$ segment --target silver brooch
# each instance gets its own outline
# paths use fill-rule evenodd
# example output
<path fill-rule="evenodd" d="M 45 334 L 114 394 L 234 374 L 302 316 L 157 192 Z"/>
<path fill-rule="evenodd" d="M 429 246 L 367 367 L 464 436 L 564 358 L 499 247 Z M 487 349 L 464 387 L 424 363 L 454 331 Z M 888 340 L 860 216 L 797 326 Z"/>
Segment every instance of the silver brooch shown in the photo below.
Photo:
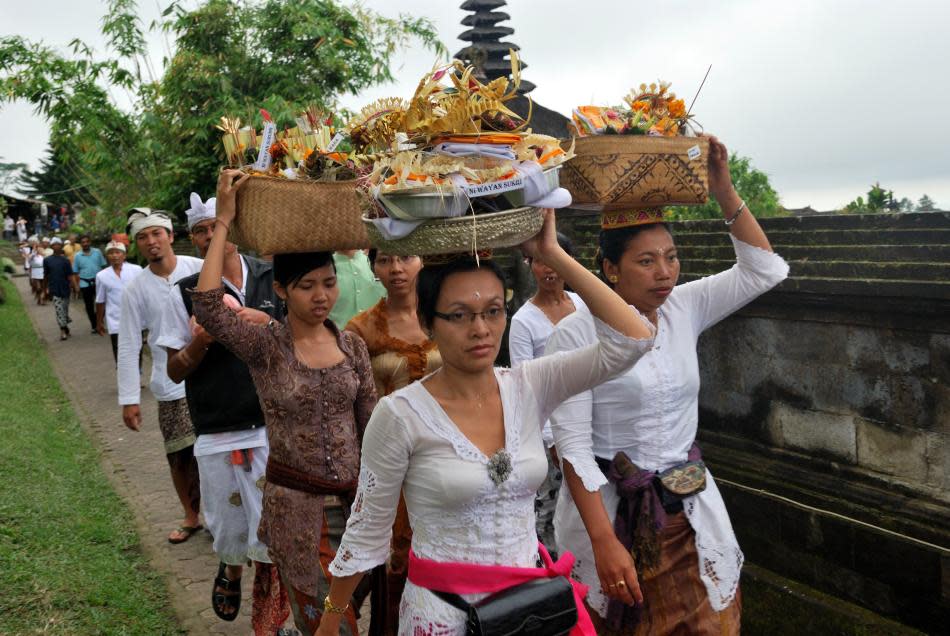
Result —
<path fill-rule="evenodd" d="M 498 486 L 508 479 L 512 471 L 512 460 L 510 455 L 505 448 L 499 450 L 489 459 L 487 467 L 489 476 L 496 486 Z"/>

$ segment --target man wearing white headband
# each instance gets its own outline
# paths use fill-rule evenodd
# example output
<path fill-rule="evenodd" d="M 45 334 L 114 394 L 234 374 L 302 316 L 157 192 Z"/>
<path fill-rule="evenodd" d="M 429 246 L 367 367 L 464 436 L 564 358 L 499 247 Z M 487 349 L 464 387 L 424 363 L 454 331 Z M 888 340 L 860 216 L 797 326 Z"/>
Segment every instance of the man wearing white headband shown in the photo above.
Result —
<path fill-rule="evenodd" d="M 189 409 L 197 438 L 194 449 L 199 468 L 204 519 L 214 539 L 213 548 L 220 562 L 211 597 L 212 610 L 223 620 L 234 621 L 240 610 L 243 567 L 249 560 L 254 562 L 252 622 L 255 634 L 273 636 L 290 614 L 290 607 L 266 548 L 257 538 L 262 506 L 264 475 L 269 450 L 261 405 L 247 365 L 215 340 L 193 320 L 191 291 L 197 286 L 198 274 L 180 279 L 165 305 L 158 345 L 167 348 L 167 373 L 174 380 L 184 381 Z M 280 301 L 273 288 L 272 264 L 239 254 L 236 245 L 227 242 L 222 278 L 228 301 L 241 318 L 264 321 L 281 318 Z M 216 223 L 214 197 L 203 203 L 199 195 L 193 193 L 187 216 L 191 240 L 203 258 L 216 232 L 228 232 Z"/>
<path fill-rule="evenodd" d="M 171 380 L 166 373 L 166 352 L 156 343 L 161 330 L 161 315 L 177 280 L 200 271 L 202 260 L 192 257 L 175 255 L 172 246 L 173 237 L 172 220 L 166 212 L 147 208 L 134 208 L 129 212 L 127 232 L 149 265 L 127 284 L 122 295 L 119 326 L 117 375 L 119 403 L 123 408 L 123 420 L 130 430 L 138 431 L 141 425 L 139 356 L 142 346 L 142 331 L 147 329 L 152 361 L 150 388 L 158 403 L 158 419 L 175 489 L 184 511 L 184 519 L 180 527 L 167 536 L 170 543 L 182 543 L 201 528 L 198 519 L 200 492 L 197 464 L 193 454 L 194 432 L 185 397 L 185 386 Z"/>
<path fill-rule="evenodd" d="M 114 358 L 117 363 L 118 355 L 118 342 L 119 326 L 121 315 L 121 300 L 125 286 L 138 275 L 142 272 L 142 268 L 134 263 L 126 263 L 126 247 L 124 243 L 112 241 L 105 248 L 106 258 L 111 266 L 98 272 L 95 280 L 97 331 L 100 335 L 109 334 Z"/>

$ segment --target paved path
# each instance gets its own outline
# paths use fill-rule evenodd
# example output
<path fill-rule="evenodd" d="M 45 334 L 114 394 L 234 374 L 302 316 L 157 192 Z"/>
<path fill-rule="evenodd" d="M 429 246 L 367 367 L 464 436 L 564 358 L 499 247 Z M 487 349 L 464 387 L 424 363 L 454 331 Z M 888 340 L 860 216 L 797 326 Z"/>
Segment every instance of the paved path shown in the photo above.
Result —
<path fill-rule="evenodd" d="M 14 279 L 16 286 L 40 337 L 46 344 L 50 360 L 82 423 L 101 452 L 102 466 L 116 490 L 132 509 L 144 552 L 154 568 L 165 577 L 173 608 L 183 629 L 189 634 L 251 634 L 250 618 L 252 570 L 246 570 L 241 616 L 231 624 L 217 618 L 210 607 L 210 593 L 218 562 L 211 549 L 212 541 L 207 531 L 200 532 L 184 544 L 172 545 L 167 542 L 167 534 L 181 522 L 182 511 L 171 482 L 157 423 L 156 403 L 147 388 L 142 390 L 143 425 L 139 432 L 128 430 L 123 423 L 118 403 L 112 354 L 108 337 L 92 336 L 81 300 L 70 302 L 72 339 L 60 341 L 52 305 L 37 306 L 29 293 L 28 280 L 21 276 Z M 151 362 L 146 358 L 143 364 L 147 374 Z"/>

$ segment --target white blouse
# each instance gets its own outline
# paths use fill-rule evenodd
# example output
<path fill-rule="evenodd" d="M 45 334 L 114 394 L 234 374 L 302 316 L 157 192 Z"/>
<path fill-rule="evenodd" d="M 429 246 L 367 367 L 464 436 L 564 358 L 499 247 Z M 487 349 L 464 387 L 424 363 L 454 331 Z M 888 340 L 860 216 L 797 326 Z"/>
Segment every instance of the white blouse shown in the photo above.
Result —
<path fill-rule="evenodd" d="M 729 270 L 675 287 L 658 312 L 658 327 L 653 348 L 628 372 L 567 400 L 551 416 L 552 429 L 560 457 L 570 462 L 589 491 L 600 491 L 612 523 L 620 500 L 614 487 L 602 488 L 608 482 L 596 464 L 594 456 L 610 460 L 621 450 L 641 469 L 661 471 L 685 461 L 697 433 L 700 378 L 696 347 L 699 334 L 787 278 L 788 267 L 782 257 L 732 238 L 738 262 Z M 743 559 L 718 488 L 707 469 L 707 487 L 702 493 L 684 500 L 684 510 L 696 535 L 696 545 L 701 562 L 699 570 L 713 608 L 718 611 L 730 605 L 737 589 Z M 589 538 L 566 484 L 561 488 L 554 521 L 558 550 L 569 550 L 576 556 L 575 576 L 590 587 L 588 604 L 604 617 L 608 600 L 601 592 Z M 589 312 L 578 311 L 561 321 L 546 345 L 548 354 L 584 347 L 598 338 Z"/>
<path fill-rule="evenodd" d="M 488 475 L 488 458 L 464 436 L 421 382 L 414 383 L 380 400 L 365 430 L 358 490 L 341 544 L 329 572 L 338 577 L 364 572 L 385 562 L 389 556 L 392 525 L 401 488 L 404 493 L 413 534 L 412 549 L 419 557 L 440 561 L 534 567 L 538 556 L 534 509 L 535 494 L 547 472 L 547 461 L 540 434 L 541 426 L 553 409 L 567 397 L 598 384 L 630 368 L 652 345 L 652 339 L 638 340 L 626 337 L 591 317 L 599 342 L 578 350 L 527 362 L 514 369 L 495 369 L 504 412 L 505 448 L 512 459 L 512 473 L 497 487 Z M 424 589 L 407 582 L 401 601 L 399 634 L 448 636 L 465 633 L 465 615 Z M 467 600 L 474 601 L 485 595 L 466 595 Z"/>
<path fill-rule="evenodd" d="M 546 343 L 556 326 L 540 308 L 529 300 L 521 306 L 512 318 L 509 333 L 509 356 L 512 368 L 525 361 L 544 356 Z M 553 437 L 550 430 L 550 424 L 545 422 L 542 432 L 542 438 L 547 448 L 553 446 Z M 576 310 L 587 309 L 580 296 L 572 292 L 566 292 Z"/>

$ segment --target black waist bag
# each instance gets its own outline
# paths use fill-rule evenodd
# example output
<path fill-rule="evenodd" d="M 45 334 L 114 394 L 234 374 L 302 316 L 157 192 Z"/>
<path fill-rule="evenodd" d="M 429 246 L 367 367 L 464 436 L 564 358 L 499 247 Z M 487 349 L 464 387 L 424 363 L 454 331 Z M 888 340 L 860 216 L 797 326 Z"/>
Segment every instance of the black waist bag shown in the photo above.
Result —
<path fill-rule="evenodd" d="M 567 634 L 577 625 L 578 615 L 572 587 L 569 581 L 563 577 L 537 579 L 514 586 L 491 595 L 473 605 L 468 603 L 460 595 L 434 591 L 432 593 L 446 602 L 467 613 L 467 636 L 510 636 L 519 635 L 542 636 L 558 636 Z"/>

